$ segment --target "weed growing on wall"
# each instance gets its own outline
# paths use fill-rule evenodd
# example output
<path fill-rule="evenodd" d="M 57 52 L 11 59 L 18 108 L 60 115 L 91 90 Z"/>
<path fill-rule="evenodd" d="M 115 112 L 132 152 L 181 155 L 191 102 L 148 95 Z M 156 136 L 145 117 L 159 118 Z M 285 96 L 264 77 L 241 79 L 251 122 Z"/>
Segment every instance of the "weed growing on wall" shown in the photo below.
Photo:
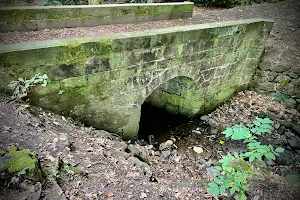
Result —
<path fill-rule="evenodd" d="M 47 86 L 47 84 L 51 82 L 48 78 L 47 74 L 42 75 L 38 74 L 36 74 L 30 79 L 19 78 L 18 80 L 11 81 L 8 86 L 9 89 L 13 90 L 12 98 L 14 99 L 18 98 L 20 99 L 26 97 L 31 88 L 37 85 L 38 84 L 40 84 L 45 87 Z"/>
<path fill-rule="evenodd" d="M 219 160 L 220 166 L 215 166 L 213 170 L 215 172 L 219 172 L 222 174 L 215 178 L 213 182 L 209 183 L 209 187 L 207 191 L 215 197 L 219 195 L 223 195 L 227 191 L 237 199 L 242 200 L 246 199 L 244 191 L 248 190 L 248 185 L 247 180 L 251 177 L 255 176 L 259 177 L 259 174 L 253 170 L 251 163 L 257 159 L 261 160 L 264 158 L 275 160 L 276 159 L 275 155 L 279 153 L 284 151 L 284 149 L 280 147 L 274 149 L 273 145 L 263 145 L 255 139 L 260 136 L 266 133 L 271 134 L 274 129 L 271 125 L 272 121 L 268 118 L 263 119 L 258 118 L 251 124 L 238 124 L 231 128 L 228 127 L 225 131 L 221 132 L 226 136 L 224 137 L 234 140 L 243 140 L 244 143 L 247 143 L 247 147 L 249 151 L 244 153 L 240 153 L 234 152 L 233 156 L 230 152 Z"/>

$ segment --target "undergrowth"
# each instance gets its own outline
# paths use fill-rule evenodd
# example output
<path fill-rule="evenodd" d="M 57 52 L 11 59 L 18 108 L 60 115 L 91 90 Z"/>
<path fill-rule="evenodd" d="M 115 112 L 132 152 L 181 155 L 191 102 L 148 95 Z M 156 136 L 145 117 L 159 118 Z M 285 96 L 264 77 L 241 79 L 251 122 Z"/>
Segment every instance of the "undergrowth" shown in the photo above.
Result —
<path fill-rule="evenodd" d="M 261 136 L 266 133 L 271 134 L 274 129 L 271 125 L 272 121 L 268 118 L 260 119 L 262 118 L 258 118 L 251 124 L 245 124 L 247 125 L 241 123 L 233 127 L 229 127 L 221 133 L 224 134 L 226 138 L 230 138 L 232 140 L 243 140 L 244 143 L 247 143 L 247 147 L 249 151 L 242 153 L 233 152 L 235 153 L 233 155 L 229 153 L 219 160 L 220 166 L 216 166 L 213 168 L 213 172 L 220 172 L 220 175 L 215 178 L 214 181 L 209 183 L 208 193 L 212 194 L 216 199 L 218 195 L 224 195 L 227 191 L 238 200 L 243 200 L 247 199 L 244 191 L 248 190 L 248 179 L 254 176 L 259 178 L 259 173 L 254 170 L 252 163 L 256 160 L 263 160 L 264 158 L 274 160 L 276 159 L 275 155 L 284 151 L 284 149 L 280 147 L 275 149 L 271 144 L 267 145 L 263 145 L 257 141 L 257 136 Z"/>

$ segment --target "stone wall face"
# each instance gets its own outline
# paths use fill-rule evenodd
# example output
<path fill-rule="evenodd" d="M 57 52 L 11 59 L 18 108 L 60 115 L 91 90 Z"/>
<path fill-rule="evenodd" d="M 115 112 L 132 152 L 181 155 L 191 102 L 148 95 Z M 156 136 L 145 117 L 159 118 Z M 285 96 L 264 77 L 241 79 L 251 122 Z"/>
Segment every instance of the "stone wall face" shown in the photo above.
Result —
<path fill-rule="evenodd" d="M 188 103 L 193 103 L 193 98 L 182 107 L 182 113 L 191 116 L 211 110 L 229 98 L 237 91 L 248 86 L 259 61 L 264 48 L 264 43 L 269 33 L 273 23 L 267 20 L 254 19 L 248 20 L 234 21 L 159 29 L 148 31 L 113 35 L 112 37 L 87 38 L 57 41 L 46 41 L 34 43 L 20 44 L 0 46 L 0 86 L 4 87 L 12 80 L 21 76 L 30 78 L 37 73 L 46 73 L 53 82 L 46 87 L 36 87 L 29 97 L 32 102 L 47 109 L 77 118 L 87 124 L 95 127 L 122 134 L 125 140 L 138 134 L 141 106 L 144 101 L 159 87 L 169 91 L 173 88 L 168 86 L 169 80 L 181 83 L 186 83 L 190 81 L 193 89 L 188 91 L 185 95 L 186 99 L 190 99 L 191 92 L 198 88 L 196 98 L 197 104 L 189 107 Z M 175 91 L 184 91 L 178 87 Z M 64 90 L 63 94 L 59 94 L 59 90 Z M 177 77 L 187 77 L 188 79 L 183 78 L 173 79 Z"/>
<path fill-rule="evenodd" d="M 269 58 L 267 54 L 263 59 L 258 68 L 255 75 L 254 84 L 255 88 L 260 92 L 266 93 L 270 93 L 273 98 L 282 102 L 287 106 L 291 108 L 295 108 L 300 111 L 300 68 L 296 66 L 300 63 L 291 64 L 295 66 L 293 67 L 290 65 L 283 62 L 281 63 L 275 63 Z"/>
<path fill-rule="evenodd" d="M 198 87 L 196 82 L 192 79 L 182 76 L 172 79 L 161 85 L 151 93 L 151 94 L 145 101 L 153 106 L 158 107 L 167 111 L 170 113 L 177 115 L 178 114 L 186 116 L 191 118 L 200 113 L 205 112 L 203 108 L 203 91 Z M 202 110 L 199 109 L 202 107 Z"/>
<path fill-rule="evenodd" d="M 180 3 L 176 3 L 130 4 L 95 5 L 81 6 L 78 5 L 74 6 L 42 6 L 20 7 L 0 8 L 0 32 L 19 31 L 27 31 L 57 28 L 83 27 L 104 25 L 105 24 L 116 24 L 129 23 L 153 21 L 158 20 L 175 19 L 192 17 L 194 3 L 188 2 L 182 2 Z"/>

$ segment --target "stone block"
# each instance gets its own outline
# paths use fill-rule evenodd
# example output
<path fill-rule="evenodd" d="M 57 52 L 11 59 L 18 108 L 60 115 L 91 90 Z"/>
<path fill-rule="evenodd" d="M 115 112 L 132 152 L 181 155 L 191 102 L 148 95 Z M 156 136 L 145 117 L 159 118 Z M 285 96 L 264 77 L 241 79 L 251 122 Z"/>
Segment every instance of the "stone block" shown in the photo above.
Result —
<path fill-rule="evenodd" d="M 58 19 L 60 20 L 49 20 L 48 19 L 46 28 L 51 29 L 65 28 L 66 26 L 66 20 L 62 19 Z"/>
<path fill-rule="evenodd" d="M 254 55 L 252 59 L 246 58 L 246 48 L 249 44 L 253 49 L 262 49 L 263 39 L 259 29 L 243 32 L 247 24 L 259 22 L 261 20 L 238 20 L 233 22 L 226 22 L 167 28 L 148 31 L 112 35 L 105 37 L 96 37 L 51 41 L 43 41 L 34 43 L 6 45 L 0 48 L 0 71 L 5 71 L 8 75 L 1 75 L 1 86 L 10 81 L 15 76 L 22 76 L 31 77 L 36 73 L 47 73 L 54 82 L 54 85 L 36 92 L 30 100 L 47 109 L 73 116 L 92 126 L 122 134 L 126 139 L 137 135 L 141 105 L 147 97 L 153 93 L 153 103 L 160 106 L 173 113 L 180 113 L 189 117 L 202 112 L 210 111 L 227 99 L 237 90 L 243 89 L 249 82 L 260 59 Z M 280 83 L 269 82 L 271 78 L 259 84 L 260 88 L 271 90 L 286 90 L 291 92 L 298 84 L 296 79 L 286 72 L 285 76 L 291 77 L 290 83 L 285 87 L 280 86 Z M 71 15 L 73 19 L 79 14 L 86 11 L 79 9 Z M 118 11 L 118 15 L 128 14 L 124 8 Z M 84 13 L 91 17 L 97 14 L 94 9 L 92 14 Z M 66 91 L 62 94 L 57 94 L 62 87 Z M 148 12 L 141 10 L 142 17 Z M 163 12 L 159 7 L 155 12 Z M 249 38 L 251 42 L 246 42 Z"/>
<path fill-rule="evenodd" d="M 84 20 L 80 18 L 75 18 L 73 19 L 65 19 L 65 26 L 66 28 L 77 27 L 83 27 L 84 25 Z"/>

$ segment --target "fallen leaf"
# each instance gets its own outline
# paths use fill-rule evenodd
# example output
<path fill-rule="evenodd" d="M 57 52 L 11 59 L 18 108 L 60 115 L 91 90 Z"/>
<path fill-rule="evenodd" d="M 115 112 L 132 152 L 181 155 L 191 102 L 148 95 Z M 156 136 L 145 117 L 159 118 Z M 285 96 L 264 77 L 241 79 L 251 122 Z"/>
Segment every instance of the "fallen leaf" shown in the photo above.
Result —
<path fill-rule="evenodd" d="M 63 193 L 64 192 L 60 189 L 58 192 L 58 194 L 60 197 Z"/>
<path fill-rule="evenodd" d="M 19 123 L 14 124 L 19 127 L 20 126 L 22 125 Z"/>
<path fill-rule="evenodd" d="M 114 195 L 114 193 L 109 191 L 109 192 L 106 193 L 106 196 L 109 197 L 113 197 Z"/>

